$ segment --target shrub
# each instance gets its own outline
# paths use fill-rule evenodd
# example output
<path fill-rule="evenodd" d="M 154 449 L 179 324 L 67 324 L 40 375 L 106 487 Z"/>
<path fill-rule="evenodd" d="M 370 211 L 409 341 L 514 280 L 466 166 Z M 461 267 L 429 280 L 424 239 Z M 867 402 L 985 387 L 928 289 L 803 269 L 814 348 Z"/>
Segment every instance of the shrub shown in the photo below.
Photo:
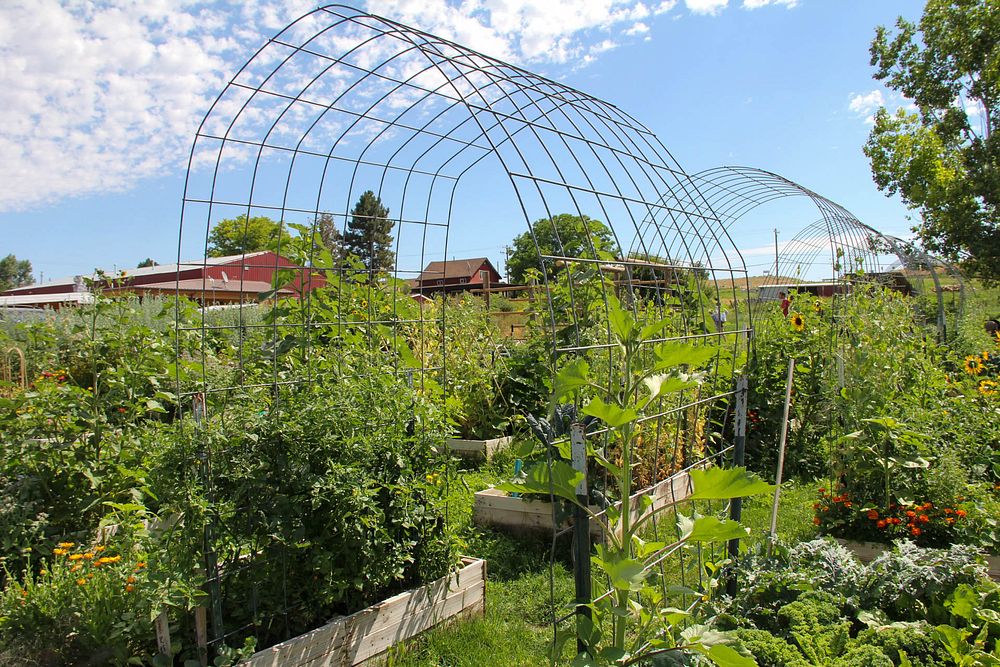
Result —
<path fill-rule="evenodd" d="M 756 629 L 741 628 L 734 633 L 740 644 L 754 656 L 759 667 L 808 667 L 809 664 L 796 647 L 764 630 Z"/>

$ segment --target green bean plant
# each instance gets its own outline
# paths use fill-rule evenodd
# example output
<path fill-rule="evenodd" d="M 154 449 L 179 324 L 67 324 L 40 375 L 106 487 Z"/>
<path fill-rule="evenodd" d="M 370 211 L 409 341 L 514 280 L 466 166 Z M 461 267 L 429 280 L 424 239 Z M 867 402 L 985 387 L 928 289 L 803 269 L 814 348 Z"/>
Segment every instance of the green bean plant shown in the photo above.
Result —
<path fill-rule="evenodd" d="M 591 613 L 577 615 L 576 629 L 559 633 L 553 647 L 552 659 L 561 654 L 565 641 L 575 636 L 584 648 L 574 658 L 573 665 L 629 665 L 695 652 L 724 667 L 757 664 L 728 645 L 730 638 L 694 621 L 698 602 L 683 610 L 669 606 L 667 587 L 656 564 L 675 549 L 747 537 L 748 531 L 737 522 L 712 515 L 678 515 L 676 542 L 646 541 L 655 516 L 665 508 L 651 509 L 652 500 L 643 494 L 639 502 L 621 502 L 605 509 L 608 525 L 606 543 L 595 547 L 592 559 L 596 571 L 594 599 L 576 602 Z M 682 399 L 684 390 L 697 388 L 703 377 L 696 370 L 718 355 L 717 347 L 674 341 L 657 341 L 669 323 L 668 319 L 642 324 L 612 296 L 608 304 L 608 317 L 613 353 L 612 372 L 607 384 L 596 380 L 589 363 L 580 357 L 565 365 L 554 380 L 553 402 L 570 401 L 582 403 L 582 413 L 601 421 L 605 425 L 603 447 L 588 443 L 588 456 L 612 481 L 621 500 L 632 496 L 634 457 L 640 436 L 671 399 Z M 534 464 L 521 479 L 501 486 L 505 491 L 552 495 L 583 509 L 593 522 L 603 519 L 578 498 L 576 488 L 585 476 L 563 457 Z M 774 488 L 741 468 L 692 469 L 693 500 L 726 500 L 769 492 Z M 715 582 L 710 581 L 694 596 L 697 601 L 708 600 Z"/>

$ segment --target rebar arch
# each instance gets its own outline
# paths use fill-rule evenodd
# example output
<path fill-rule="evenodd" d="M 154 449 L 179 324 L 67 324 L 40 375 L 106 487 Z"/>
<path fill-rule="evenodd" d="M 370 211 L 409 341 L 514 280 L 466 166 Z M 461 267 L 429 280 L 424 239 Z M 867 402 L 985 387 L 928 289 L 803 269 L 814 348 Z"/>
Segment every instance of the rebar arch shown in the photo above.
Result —
<path fill-rule="evenodd" d="M 269 41 L 241 69 L 216 100 L 199 129 L 192 151 L 182 216 L 178 258 L 203 250 L 213 223 L 223 217 L 267 215 L 287 223 L 311 224 L 320 215 L 331 215 L 345 228 L 352 205 L 363 191 L 372 189 L 394 214 L 397 258 L 394 278 L 414 277 L 430 260 L 448 260 L 448 241 L 460 182 L 471 171 L 497 165 L 513 202 L 527 223 L 563 212 L 603 219 L 612 230 L 620 248 L 630 239 L 633 252 L 625 260 L 625 283 L 632 283 L 632 268 L 646 267 L 649 259 L 673 258 L 684 266 L 703 265 L 720 274 L 745 276 L 745 268 L 730 238 L 699 193 L 698 188 L 648 128 L 607 102 L 424 32 L 343 6 L 330 4 L 301 17 Z M 540 258 L 547 265 L 568 260 L 558 253 Z M 551 311 L 553 327 L 569 325 Z M 310 269 L 328 270 L 311 257 Z"/>
<path fill-rule="evenodd" d="M 272 268 L 301 273 L 293 291 L 318 276 L 367 271 L 332 261 L 316 241 L 318 219 L 333 220 L 343 233 L 347 228 L 355 202 L 370 189 L 390 211 L 396 259 L 383 285 L 408 300 L 407 279 L 415 279 L 430 261 L 451 261 L 451 229 L 466 225 L 486 226 L 472 217 L 485 206 L 495 206 L 532 233 L 543 272 L 553 369 L 561 355 L 613 354 L 610 325 L 603 323 L 604 334 L 584 337 L 576 300 L 593 297 L 595 284 L 605 310 L 613 295 L 634 306 L 634 294 L 653 294 L 659 312 L 678 311 L 683 290 L 696 292 L 682 312 L 679 337 L 709 339 L 736 360 L 747 348 L 746 308 L 735 307 L 735 321 L 713 326 L 709 313 L 739 303 L 746 295 L 733 286 L 747 274 L 739 252 L 693 180 L 647 127 L 608 102 L 419 30 L 341 5 L 327 5 L 300 17 L 261 47 L 228 83 L 203 120 L 192 148 L 184 194 L 178 248 L 178 279 L 184 266 L 208 268 L 208 258 L 184 265 L 182 256 L 207 256 L 211 232 L 220 219 L 268 216 L 298 231 L 297 240 L 308 239 L 305 255 L 286 261 L 279 244 Z M 441 333 L 448 308 L 407 322 L 390 315 L 350 314 L 313 308 L 309 289 L 300 289 L 298 319 L 278 315 L 277 299 L 263 302 L 271 317 L 255 321 L 238 306 L 239 373 L 203 376 L 178 392 L 194 400 L 256 386 L 274 390 L 270 415 L 279 410 L 282 389 L 311 381 L 309 360 L 319 353 L 304 334 L 299 355 L 307 362 L 289 371 L 279 360 L 289 330 L 331 327 L 365 328 L 369 338 L 415 336 L 415 348 L 444 347 Z M 592 235 L 587 249 L 570 251 L 557 236 L 556 251 L 541 250 L 534 227 L 563 213 L 602 220 L 610 229 L 616 247 L 610 254 L 598 253 Z M 727 379 L 693 400 L 664 406 L 662 414 L 686 423 L 685 436 L 694 440 L 709 408 L 733 395 Z M 271 369 L 248 380 L 243 374 L 244 331 L 256 327 L 272 337 L 264 347 Z M 424 366 L 424 356 L 396 372 L 421 385 L 430 378 L 445 385 L 448 351 L 442 350 L 440 366 Z M 209 367 L 205 343 L 212 327 L 206 323 L 190 332 L 202 339 L 202 369 Z M 230 630 L 222 619 L 214 641 L 223 643 L 244 629 Z M 217 588 L 224 577 L 208 565 L 209 577 Z M 269 618 L 288 611 L 254 610 L 254 615 Z M 242 284 L 251 280 L 242 273 L 228 278 Z M 375 280 L 355 282 L 373 290 Z M 202 293 L 212 288 L 205 277 Z"/>

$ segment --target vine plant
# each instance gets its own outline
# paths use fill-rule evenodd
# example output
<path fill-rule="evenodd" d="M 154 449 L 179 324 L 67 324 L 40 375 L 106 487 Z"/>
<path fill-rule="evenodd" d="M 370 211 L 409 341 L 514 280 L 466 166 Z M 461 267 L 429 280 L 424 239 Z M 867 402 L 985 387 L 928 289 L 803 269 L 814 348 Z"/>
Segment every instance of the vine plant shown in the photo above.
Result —
<path fill-rule="evenodd" d="M 669 542 L 643 540 L 653 517 L 666 508 L 651 509 L 652 499 L 643 493 L 637 502 L 621 502 L 605 509 L 608 526 L 605 543 L 596 547 L 592 559 L 596 572 L 593 599 L 576 603 L 590 610 L 590 614 L 578 614 L 575 629 L 557 633 L 551 660 L 561 655 L 566 641 L 575 636 L 583 649 L 574 657 L 573 666 L 655 664 L 689 652 L 699 653 L 722 667 L 747 667 L 757 662 L 732 647 L 730 637 L 694 620 L 697 605 L 708 599 L 714 586 L 711 581 L 704 591 L 690 591 L 697 602 L 684 610 L 668 606 L 666 582 L 662 582 L 656 565 L 672 552 L 683 547 L 746 537 L 749 531 L 736 521 L 708 516 L 678 514 L 677 539 Z M 669 323 L 667 319 L 643 325 L 612 296 L 609 300 L 609 324 L 615 351 L 606 386 L 583 358 L 574 359 L 556 375 L 552 402 L 573 401 L 583 404 L 582 413 L 601 420 L 606 428 L 603 448 L 588 443 L 588 458 L 607 471 L 623 500 L 633 496 L 633 455 L 644 427 L 656 418 L 648 412 L 663 412 L 663 400 L 698 385 L 702 376 L 694 371 L 719 353 L 713 346 L 658 340 Z M 563 450 L 560 459 L 536 463 L 522 477 L 500 488 L 506 491 L 556 496 L 582 508 L 594 522 L 603 519 L 577 497 L 576 487 L 586 476 L 568 463 Z M 725 500 L 770 492 L 774 488 L 742 468 L 691 470 L 694 491 L 691 500 Z M 709 575 L 718 572 L 716 563 Z"/>

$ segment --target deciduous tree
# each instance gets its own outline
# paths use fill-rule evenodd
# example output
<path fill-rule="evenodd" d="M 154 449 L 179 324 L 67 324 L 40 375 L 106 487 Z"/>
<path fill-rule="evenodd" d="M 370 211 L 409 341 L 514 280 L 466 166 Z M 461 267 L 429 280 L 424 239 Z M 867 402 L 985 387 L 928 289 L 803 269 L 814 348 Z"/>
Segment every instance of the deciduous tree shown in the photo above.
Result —
<path fill-rule="evenodd" d="M 876 69 L 874 77 L 912 102 L 915 110 L 902 109 L 890 114 L 884 107 L 875 114 L 875 124 L 864 150 L 868 157 L 877 186 L 888 194 L 899 194 L 905 205 L 920 212 L 921 223 L 915 228 L 927 249 L 961 261 L 968 270 L 985 278 L 1000 280 L 1000 142 L 992 132 L 1000 114 L 1000 0 L 929 0 L 918 24 L 898 18 L 895 32 L 880 26 L 871 47 L 871 63 Z"/>
<path fill-rule="evenodd" d="M 208 256 L 215 257 L 244 254 L 264 250 L 278 251 L 279 241 L 283 243 L 288 240 L 289 236 L 280 223 L 265 216 L 250 217 L 248 221 L 246 214 L 242 214 L 234 218 L 220 220 L 212 229 L 209 235 Z"/>
<path fill-rule="evenodd" d="M 526 271 L 532 268 L 542 272 L 543 265 L 538 254 L 596 259 L 614 251 L 615 243 L 611 230 L 602 222 L 584 215 L 580 216 L 564 213 L 548 218 L 543 218 L 532 223 L 530 232 L 526 232 L 514 238 L 512 252 L 506 264 L 507 280 L 518 284 L 525 280 Z M 543 263 L 550 278 L 558 269 L 552 261 Z"/>
<path fill-rule="evenodd" d="M 30 261 L 26 260 L 18 260 L 14 254 L 9 254 L 0 261 L 0 291 L 33 284 L 32 267 Z"/>

